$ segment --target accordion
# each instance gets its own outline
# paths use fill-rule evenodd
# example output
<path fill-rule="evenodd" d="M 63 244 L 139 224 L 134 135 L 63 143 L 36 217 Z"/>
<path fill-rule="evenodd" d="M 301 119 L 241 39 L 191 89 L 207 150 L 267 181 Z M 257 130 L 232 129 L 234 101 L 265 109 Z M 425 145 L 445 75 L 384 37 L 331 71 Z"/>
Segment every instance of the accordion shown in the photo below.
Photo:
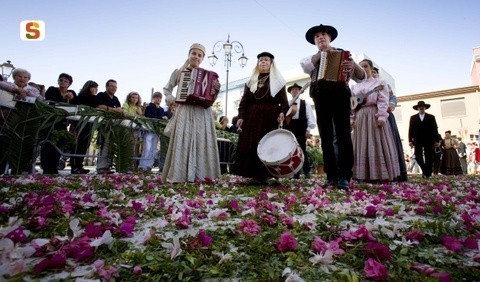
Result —
<path fill-rule="evenodd" d="M 316 72 L 312 78 L 312 83 L 321 80 L 346 82 L 349 78 L 349 72 L 344 70 L 341 66 L 342 61 L 349 59 L 350 55 L 350 51 L 334 50 L 327 51 L 321 51 L 321 56 L 320 61 L 318 66 L 315 70 Z"/>
<path fill-rule="evenodd" d="M 213 86 L 213 82 L 219 78 L 217 73 L 200 68 L 195 68 L 190 71 L 188 70 L 182 71 L 177 90 L 176 103 L 182 103 L 202 106 L 205 108 L 212 106 L 217 97 L 218 93 Z"/>

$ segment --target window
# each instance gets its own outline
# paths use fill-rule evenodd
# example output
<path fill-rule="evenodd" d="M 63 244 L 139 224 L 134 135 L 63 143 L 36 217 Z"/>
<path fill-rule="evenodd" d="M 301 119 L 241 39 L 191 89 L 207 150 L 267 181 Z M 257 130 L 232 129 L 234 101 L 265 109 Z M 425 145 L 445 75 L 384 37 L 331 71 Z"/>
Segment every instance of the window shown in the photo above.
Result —
<path fill-rule="evenodd" d="M 448 117 L 465 116 L 466 114 L 465 98 L 457 98 L 455 99 L 451 99 L 441 100 L 441 107 L 442 117 Z"/>

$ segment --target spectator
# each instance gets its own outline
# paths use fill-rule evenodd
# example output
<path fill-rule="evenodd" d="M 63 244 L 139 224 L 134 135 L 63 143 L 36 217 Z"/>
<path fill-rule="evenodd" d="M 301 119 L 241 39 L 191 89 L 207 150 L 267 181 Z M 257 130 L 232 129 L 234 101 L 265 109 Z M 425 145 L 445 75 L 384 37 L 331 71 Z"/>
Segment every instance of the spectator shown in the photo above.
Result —
<path fill-rule="evenodd" d="M 141 159 L 139 163 L 139 169 L 145 172 L 150 172 L 153 166 L 158 143 L 159 139 L 158 135 L 152 132 L 147 132 L 144 136 L 143 149 Z M 156 119 L 168 119 L 163 108 L 161 107 L 161 103 L 163 95 L 159 92 L 155 92 L 152 96 L 152 101 L 145 109 L 145 117 Z"/>
<path fill-rule="evenodd" d="M 84 155 L 87 153 L 91 138 L 92 130 L 92 125 L 89 123 L 84 124 L 82 128 L 78 128 L 76 121 L 70 125 L 74 127 L 77 139 L 76 145 L 72 148 L 72 152 L 77 155 Z M 96 107 L 96 102 L 95 97 L 98 91 L 98 83 L 89 79 L 83 86 L 79 92 L 76 101 L 77 105 L 83 105 L 88 106 L 94 108 Z M 91 171 L 83 167 L 84 156 L 80 156 L 78 157 L 71 157 L 71 174 L 86 174 Z"/>
<path fill-rule="evenodd" d="M 224 116 L 221 116 L 218 120 L 220 124 L 220 127 L 216 129 L 219 129 L 217 130 L 229 131 L 229 129 L 228 125 L 229 121 L 228 117 Z"/>
<path fill-rule="evenodd" d="M 39 99 L 43 99 L 38 89 L 27 84 L 31 78 L 31 74 L 27 70 L 20 68 L 16 68 L 12 73 L 12 75 L 14 82 L 0 81 L 0 89 L 10 92 L 16 96 L 16 99 L 23 100 L 27 97 L 33 97 Z"/>
<path fill-rule="evenodd" d="M 410 162 L 408 171 L 411 173 L 417 174 L 420 173 L 420 168 L 416 160 L 415 152 L 413 144 L 410 144 L 409 147 L 409 158 Z"/>
<path fill-rule="evenodd" d="M 144 115 L 143 110 L 141 97 L 140 97 L 139 93 L 135 92 L 130 92 L 127 96 L 122 108 L 125 112 L 127 116 L 142 116 Z"/>
<path fill-rule="evenodd" d="M 442 144 L 441 146 L 442 138 L 440 134 L 438 136 L 438 140 L 434 143 L 433 156 L 433 173 L 434 175 L 438 175 L 440 172 L 442 161 L 443 155 Z"/>
<path fill-rule="evenodd" d="M 69 90 L 69 88 L 73 82 L 73 79 L 71 75 L 64 73 L 60 73 L 58 80 L 58 87 L 50 86 L 45 93 L 45 99 L 49 101 L 76 104 L 75 100 L 77 96 L 74 90 Z M 40 154 L 41 166 L 43 170 L 43 174 L 58 174 L 58 166 L 61 155 L 55 147 L 49 142 L 47 142 L 42 145 Z M 54 129 L 57 131 L 67 131 L 67 120 L 64 120 L 54 125 Z M 60 138 L 55 145 L 59 148 L 67 145 L 65 138 Z"/>
<path fill-rule="evenodd" d="M 474 144 L 474 174 L 479 174 L 480 172 L 478 169 L 478 168 L 480 165 L 480 147 L 476 144 Z"/>
<path fill-rule="evenodd" d="M 463 142 L 462 141 L 462 137 L 458 137 L 457 140 L 458 140 L 458 144 L 457 151 L 462 169 L 464 175 L 468 174 L 467 167 L 467 160 L 466 162 L 467 156 L 467 147 L 465 143 Z"/>
<path fill-rule="evenodd" d="M 238 129 L 236 123 L 237 125 L 238 117 L 236 116 L 235 115 L 232 119 L 232 124 L 229 128 L 229 131 L 233 133 L 238 133 Z"/>
<path fill-rule="evenodd" d="M 114 79 L 109 79 L 106 83 L 106 88 L 105 92 L 101 92 L 96 95 L 96 102 L 97 108 L 104 110 L 108 112 L 115 113 L 120 116 L 124 115 L 121 105 L 118 99 L 115 95 L 117 88 L 117 83 Z M 101 136 L 99 140 L 100 140 L 100 154 L 97 159 L 97 174 L 108 174 L 114 172 L 109 168 L 112 164 L 112 160 L 109 156 L 109 149 L 108 140 L 106 140 L 105 136 Z M 100 132 L 100 134 L 104 134 L 107 132 Z"/>

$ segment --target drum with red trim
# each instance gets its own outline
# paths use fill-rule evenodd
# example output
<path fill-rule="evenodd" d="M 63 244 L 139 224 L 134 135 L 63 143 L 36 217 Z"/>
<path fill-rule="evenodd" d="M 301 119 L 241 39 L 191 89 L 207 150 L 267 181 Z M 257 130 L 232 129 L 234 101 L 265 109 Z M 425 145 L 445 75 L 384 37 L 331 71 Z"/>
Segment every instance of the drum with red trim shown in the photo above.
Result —
<path fill-rule="evenodd" d="M 304 160 L 304 154 L 295 137 L 294 134 L 287 130 L 281 129 L 276 129 L 266 134 L 259 143 L 257 149 L 257 153 L 259 158 L 267 168 L 270 173 L 274 176 L 287 178 L 291 177 L 298 172 L 302 168 Z"/>

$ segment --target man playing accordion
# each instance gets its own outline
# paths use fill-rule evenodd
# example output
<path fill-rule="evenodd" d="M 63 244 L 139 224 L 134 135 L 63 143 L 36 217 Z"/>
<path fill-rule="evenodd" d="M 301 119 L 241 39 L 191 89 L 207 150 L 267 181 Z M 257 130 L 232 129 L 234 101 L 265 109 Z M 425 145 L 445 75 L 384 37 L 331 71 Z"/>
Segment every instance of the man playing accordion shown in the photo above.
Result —
<path fill-rule="evenodd" d="M 314 101 L 317 118 L 317 123 L 320 134 L 324 160 L 324 166 L 327 177 L 327 185 L 338 185 L 339 189 L 347 190 L 352 176 L 353 158 L 353 148 L 350 133 L 350 99 L 351 95 L 348 83 L 349 77 L 359 82 L 365 78 L 365 71 L 349 57 L 342 60 L 339 65 L 339 71 L 344 73 L 348 76 L 345 81 L 342 80 L 334 81 L 327 79 L 319 79 L 319 69 L 323 63 L 321 59 L 326 52 L 337 51 L 344 51 L 331 46 L 330 43 L 337 37 L 338 33 L 334 27 L 327 25 L 321 25 L 310 28 L 306 33 L 306 40 L 317 47 L 318 53 L 305 58 L 300 63 L 304 72 L 308 74 L 312 79 L 312 83 L 310 89 L 310 95 Z M 335 155 L 334 144 L 334 136 L 336 136 L 338 148 L 338 156 Z"/>

